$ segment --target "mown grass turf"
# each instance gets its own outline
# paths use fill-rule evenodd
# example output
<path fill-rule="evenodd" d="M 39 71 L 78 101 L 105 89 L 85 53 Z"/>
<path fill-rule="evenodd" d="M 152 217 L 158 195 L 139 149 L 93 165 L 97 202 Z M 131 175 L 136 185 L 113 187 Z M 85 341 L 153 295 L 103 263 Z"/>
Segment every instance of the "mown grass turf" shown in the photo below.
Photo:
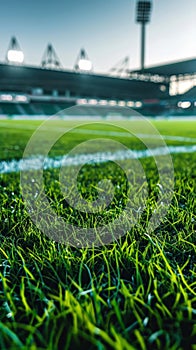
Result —
<path fill-rule="evenodd" d="M 22 121 L 18 120 L 5 120 L 0 122 L 0 160 L 19 159 L 23 156 L 24 149 L 30 138 L 36 130 L 43 122 L 38 120 L 34 121 L 30 121 L 26 120 Z M 47 125 L 43 136 L 47 138 L 47 134 L 51 132 L 56 128 L 61 128 L 65 130 L 65 132 L 74 126 L 81 129 L 82 124 L 85 123 L 84 128 L 92 130 L 113 131 L 127 132 L 127 126 L 131 129 L 132 122 L 137 125 L 138 133 L 145 132 L 142 122 L 132 121 L 125 121 L 123 120 L 119 122 L 121 129 L 114 127 L 112 121 L 105 121 L 112 127 L 92 124 L 92 120 L 89 120 L 89 126 L 86 125 L 87 121 L 84 122 L 79 120 L 74 121 L 64 120 L 66 121 L 58 120 L 51 120 Z M 152 123 L 162 135 L 179 136 L 188 136 L 194 138 L 196 137 L 196 121 L 173 121 L 171 120 L 166 122 L 162 121 L 153 121 Z M 68 132 L 65 137 L 58 141 L 57 145 L 52 150 L 52 155 L 59 155 L 64 153 L 79 143 L 88 139 L 90 135 L 80 134 Z M 123 138 L 123 136 L 112 136 L 105 134 L 106 137 L 122 142 L 129 147 L 137 148 L 141 148 L 141 144 L 137 139 L 127 138 Z M 166 140 L 166 145 L 181 145 L 183 141 L 174 141 Z M 96 138 L 104 137 L 104 135 L 94 134 L 92 138 Z M 186 142 L 186 145 L 194 143 Z M 142 148 L 144 148 L 143 144 Z"/>
<path fill-rule="evenodd" d="M 50 349 L 101 349 L 122 350 L 169 349 L 173 350 L 186 349 L 196 349 L 196 281 L 195 186 L 196 172 L 195 168 L 196 154 L 175 154 L 173 158 L 175 177 L 175 186 L 174 195 L 167 216 L 153 234 L 147 235 L 145 228 L 148 223 L 156 197 L 158 177 L 155 164 L 150 157 L 142 161 L 149 185 L 149 196 L 146 209 L 137 225 L 119 239 L 108 245 L 97 248 L 75 248 L 54 242 L 37 229 L 30 219 L 21 194 L 19 173 L 0 175 L 0 219 L 1 223 L 0 270 L 0 350 L 14 349 Z M 119 214 L 126 203 L 126 176 L 110 162 L 93 167 L 84 166 L 79 177 L 79 188 L 85 198 L 91 200 L 96 198 L 96 182 L 106 175 L 113 180 L 116 190 L 114 199 L 107 211 L 106 221 Z M 66 205 L 60 189 L 58 177 L 59 171 L 54 169 L 44 172 L 46 193 L 57 213 L 69 221 L 82 225 L 96 225 L 96 216 L 82 214 Z M 9 120 L 9 128 L 0 128 L 1 140 L 1 159 L 20 158 L 30 135 L 39 122 L 14 122 L 13 126 L 20 124 L 31 128 L 22 130 L 11 128 Z M 195 123 L 156 122 L 156 126 L 165 134 L 196 137 Z M 63 138 L 57 145 L 53 154 L 60 154 L 85 139 L 85 135 L 73 135 L 68 138 L 68 146 Z M 130 147 L 142 147 L 135 139 L 125 140 L 121 137 L 118 141 L 124 141 Z"/>

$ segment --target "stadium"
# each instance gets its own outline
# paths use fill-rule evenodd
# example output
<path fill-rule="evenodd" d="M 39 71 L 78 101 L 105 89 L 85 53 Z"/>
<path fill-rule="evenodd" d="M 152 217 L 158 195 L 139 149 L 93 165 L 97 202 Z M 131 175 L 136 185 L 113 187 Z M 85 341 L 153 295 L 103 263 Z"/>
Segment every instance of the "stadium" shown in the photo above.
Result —
<path fill-rule="evenodd" d="M 144 115 L 149 116 L 195 115 L 196 102 L 195 97 L 196 58 L 189 59 L 150 67 L 146 67 L 145 62 L 145 35 L 146 25 L 150 19 L 150 9 L 138 3 L 137 14 L 137 21 L 141 26 L 142 30 L 141 41 L 141 66 L 139 70 L 130 70 L 128 66 L 129 62 L 129 56 L 121 61 L 107 73 L 99 74 L 93 71 L 93 64 L 90 60 L 85 50 L 81 49 L 73 70 L 67 70 L 63 68 L 57 55 L 52 45 L 48 44 L 41 62 L 40 66 L 29 66 L 24 64 L 24 54 L 16 38 L 12 36 L 6 55 L 6 62 L 0 64 L 0 113 L 1 117 L 24 116 L 47 116 L 55 114 L 66 108 L 76 105 L 117 106 L 130 107 L 137 110 Z M 186 87 L 184 92 L 181 91 L 184 83 Z"/>
<path fill-rule="evenodd" d="M 72 69 L 63 67 L 52 44 L 48 44 L 40 64 L 26 63 L 25 55 L 14 35 L 11 39 L 5 60 L 0 63 L 0 306 L 0 350 L 196 350 L 196 203 L 195 199 L 196 177 L 196 57 L 188 55 L 184 47 L 193 47 L 187 38 L 193 40 L 191 23 L 195 23 L 193 12 L 196 0 L 169 1 L 135 0 L 127 5 L 136 6 L 136 21 L 141 28 L 140 45 L 140 65 L 130 68 L 128 55 L 106 72 L 96 70 L 85 49 L 81 49 Z M 110 64 L 116 52 L 121 54 L 120 29 L 124 41 L 128 41 L 124 23 L 129 9 L 125 2 L 97 0 L 83 2 L 62 0 L 54 2 L 31 2 L 11 0 L 2 4 L 1 21 L 5 28 L 21 28 L 30 50 L 32 35 L 39 48 L 42 33 L 53 35 L 63 48 L 67 29 L 70 47 L 82 35 L 95 47 L 100 40 L 103 51 L 109 52 Z M 169 47 L 183 53 L 184 58 L 172 60 L 170 56 L 157 64 L 146 64 L 146 28 L 149 23 L 152 7 L 156 10 L 154 43 L 155 51 L 151 50 L 151 60 L 169 52 Z M 108 42 L 102 39 L 111 30 L 111 48 L 107 51 Z M 175 43 L 170 40 L 171 28 L 178 28 L 179 34 L 175 33 Z M 133 43 L 136 35 L 133 27 L 132 39 Z M 163 45 L 158 47 L 160 34 Z M 6 23 L 3 17 L 7 7 Z M 95 27 L 99 23 L 98 33 Z"/>
<path fill-rule="evenodd" d="M 139 71 L 126 72 L 126 77 L 119 77 L 107 75 L 99 75 L 90 73 L 79 72 L 43 67 L 32 67 L 9 64 L 0 64 L 0 115 L 3 116 L 52 115 L 68 107 L 79 104 L 102 105 L 117 105 L 130 107 L 137 110 L 144 115 L 154 116 L 183 115 L 195 115 L 196 108 L 195 91 L 194 86 L 183 94 L 170 95 L 171 85 L 174 80 L 178 84 L 189 79 L 194 84 L 196 69 L 196 59 L 192 59 L 159 66 L 156 66 Z"/>

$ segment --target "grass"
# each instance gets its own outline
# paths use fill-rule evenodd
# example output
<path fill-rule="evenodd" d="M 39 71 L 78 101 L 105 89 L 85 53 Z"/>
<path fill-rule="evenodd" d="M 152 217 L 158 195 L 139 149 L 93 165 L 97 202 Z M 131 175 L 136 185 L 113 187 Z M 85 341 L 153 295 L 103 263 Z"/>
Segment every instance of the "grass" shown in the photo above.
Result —
<path fill-rule="evenodd" d="M 147 234 L 145 228 L 148 223 L 156 199 L 158 175 L 154 161 L 150 157 L 141 161 L 148 181 L 149 195 L 146 208 L 138 223 L 120 238 L 106 246 L 85 248 L 77 248 L 52 241 L 37 228 L 30 219 L 21 194 L 19 173 L 0 174 L 1 232 L 0 263 L 0 349 L 5 350 L 27 349 L 68 350 L 86 349 L 137 350 L 153 349 L 167 350 L 196 349 L 196 281 L 195 186 L 196 172 L 195 168 L 196 154 L 173 154 L 173 160 L 175 175 L 175 186 L 173 199 L 166 217 L 153 234 Z M 112 179 L 115 187 L 114 198 L 107 210 L 99 216 L 83 213 L 67 205 L 61 191 L 58 178 L 59 174 L 58 169 L 44 171 L 45 187 L 46 193 L 57 213 L 68 221 L 82 226 L 95 227 L 100 220 L 107 222 L 118 216 L 126 205 L 127 199 L 126 177 L 115 164 L 109 162 L 92 166 L 85 165 L 79 175 L 79 188 L 84 198 L 90 201 L 97 198 L 97 182 L 107 176 Z M 1 146 L 0 155 L 1 160 L 20 159 L 26 144 L 33 131 L 40 123 L 36 121 L 3 121 L 0 131 Z M 195 122 L 157 122 L 155 124 L 162 134 L 196 137 Z M 84 134 L 69 134 L 67 138 L 62 138 L 51 152 L 51 156 L 63 154 L 77 144 L 89 138 Z M 144 146 L 135 139 L 126 139 L 121 136 L 114 138 L 132 148 L 140 149 Z M 169 140 L 168 145 L 181 145 L 184 143 Z M 56 121 L 55 125 L 61 126 L 62 121 Z M 128 122 L 122 121 L 122 129 Z"/>

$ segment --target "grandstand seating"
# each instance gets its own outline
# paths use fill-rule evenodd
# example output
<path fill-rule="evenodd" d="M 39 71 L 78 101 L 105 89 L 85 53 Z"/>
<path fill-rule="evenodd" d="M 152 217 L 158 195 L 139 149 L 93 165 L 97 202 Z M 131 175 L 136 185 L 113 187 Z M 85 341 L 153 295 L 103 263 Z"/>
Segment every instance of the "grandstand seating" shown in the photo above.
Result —
<path fill-rule="evenodd" d="M 73 106 L 73 103 L 54 103 L 56 104 L 48 103 L 44 103 L 38 102 L 40 103 L 27 103 L 29 104 L 23 103 L 18 104 L 10 103 L 0 103 L 0 114 L 3 115 L 13 116 L 14 115 L 31 115 L 29 116 L 38 115 L 53 115 L 63 110 L 72 106 Z"/>
<path fill-rule="evenodd" d="M 148 104 L 144 103 L 142 107 L 136 110 L 143 115 L 149 116 L 168 115 L 191 115 L 196 114 L 196 107 L 194 103 L 195 99 L 194 94 L 194 88 L 186 93 L 177 97 L 172 98 L 164 104 L 156 103 L 152 104 Z M 57 114 L 66 109 L 75 105 L 73 102 L 65 103 L 59 103 L 34 102 L 30 103 L 0 103 L 0 115 L 15 116 L 37 116 L 49 116 Z M 184 109 L 177 107 L 179 101 L 184 101 L 182 100 L 187 100 L 192 101 L 190 108 Z M 97 104 L 96 109 L 97 116 L 99 114 L 103 116 L 107 115 L 104 110 L 104 106 L 98 106 Z M 95 106 L 88 105 L 88 114 L 90 113 L 95 114 Z M 78 105 L 78 113 L 85 115 L 85 106 L 81 109 Z M 67 111 L 67 115 L 71 115 L 75 113 L 76 109 Z M 112 105 L 110 108 L 112 114 Z"/>
<path fill-rule="evenodd" d="M 112 77 L 108 75 L 101 75 L 82 73 L 70 71 L 46 69 L 35 67 L 22 66 L 0 63 L 0 113 L 1 117 L 18 115 L 23 116 L 49 116 L 57 113 L 76 104 L 76 101 L 88 101 L 91 109 L 94 101 L 99 101 L 98 107 L 105 104 L 113 107 L 112 101 L 116 103 L 120 106 L 126 105 L 131 107 L 144 115 L 155 115 L 188 114 L 192 114 L 196 115 L 196 87 L 192 88 L 184 94 L 172 96 L 169 94 L 170 78 L 173 74 L 194 74 L 196 59 L 181 62 L 177 62 L 167 65 L 158 66 L 145 69 L 145 75 L 155 74 L 156 78 L 160 73 L 161 80 L 154 81 L 149 79 L 140 80 L 141 71 L 134 71 L 139 74 L 137 79 L 134 77 L 127 78 Z M 188 107 L 180 107 L 180 101 L 188 101 Z M 103 112 L 102 108 L 99 113 Z"/>
<path fill-rule="evenodd" d="M 1 106 L 1 112 L 2 114 L 11 115 L 19 115 L 21 114 L 20 109 L 19 109 L 17 104 L 9 103 L 2 103 Z"/>

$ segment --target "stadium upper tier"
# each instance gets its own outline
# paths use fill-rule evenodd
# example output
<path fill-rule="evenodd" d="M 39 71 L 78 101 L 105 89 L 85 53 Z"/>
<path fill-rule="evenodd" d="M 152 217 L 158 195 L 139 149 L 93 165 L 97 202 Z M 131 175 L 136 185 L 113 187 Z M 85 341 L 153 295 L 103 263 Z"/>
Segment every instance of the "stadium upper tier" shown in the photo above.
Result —
<path fill-rule="evenodd" d="M 53 70 L 33 67 L 21 66 L 6 64 L 0 64 L 0 91 L 11 92 L 19 92 L 26 93 L 31 95 L 35 89 L 39 89 L 46 95 L 54 94 L 54 90 L 59 96 L 107 99 L 138 100 L 157 98 L 167 98 L 169 95 L 169 85 L 165 83 L 163 89 L 163 83 L 159 83 L 143 81 L 139 81 L 135 79 L 129 79 L 112 77 L 101 75 L 81 73 L 61 70 Z"/>

